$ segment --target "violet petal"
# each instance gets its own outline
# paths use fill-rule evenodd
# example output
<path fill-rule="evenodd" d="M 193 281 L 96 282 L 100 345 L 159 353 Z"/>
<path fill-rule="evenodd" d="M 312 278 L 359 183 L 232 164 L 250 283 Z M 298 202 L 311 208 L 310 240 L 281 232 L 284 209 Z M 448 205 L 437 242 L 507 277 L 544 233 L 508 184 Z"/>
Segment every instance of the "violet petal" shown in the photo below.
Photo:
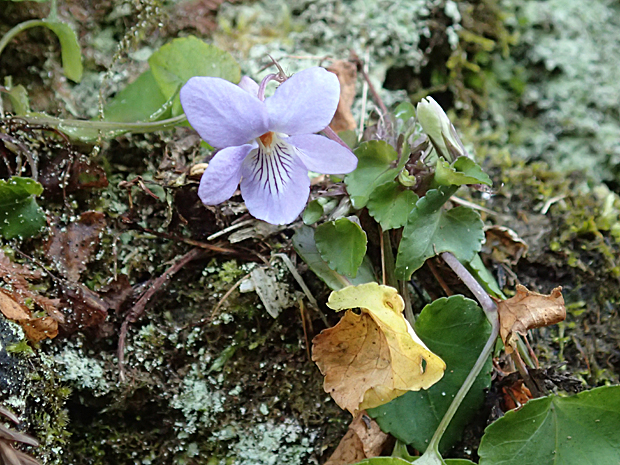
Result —
<path fill-rule="evenodd" d="M 204 140 L 214 147 L 219 148 L 243 145 L 268 131 L 268 114 L 265 104 L 238 86 L 221 78 L 207 77 L 192 77 L 180 91 L 181 103 L 189 122 Z"/>
<path fill-rule="evenodd" d="M 329 174 L 346 174 L 352 172 L 357 167 L 358 159 L 351 151 L 338 143 L 323 136 L 312 134 L 305 134 L 291 136 L 285 140 L 299 150 L 297 154 L 308 170 L 320 173 Z"/>
<path fill-rule="evenodd" d="M 198 194 L 202 202 L 206 205 L 217 205 L 227 200 L 233 195 L 236 190 L 241 178 L 241 169 L 242 163 L 254 146 L 250 144 L 234 147 L 230 147 L 220 150 L 211 160 L 206 170 L 203 174 L 199 185 Z"/>
<path fill-rule="evenodd" d="M 266 155 L 262 154 L 258 151 L 251 153 L 244 161 L 242 169 L 241 192 L 249 212 L 255 217 L 272 224 L 287 224 L 293 222 L 303 210 L 308 199 L 310 182 L 306 168 L 296 156 L 292 147 L 288 147 L 284 144 L 285 153 Z"/>
<path fill-rule="evenodd" d="M 318 132 L 327 126 L 331 121 L 338 105 L 340 93 L 340 85 L 336 75 L 322 68 L 316 67 L 306 69 L 295 74 L 279 86 L 272 97 L 265 99 L 265 103 L 269 114 L 270 124 L 270 130 L 290 135 L 297 134 L 308 134 Z"/>
<path fill-rule="evenodd" d="M 257 97 L 259 88 L 259 84 L 249 77 L 245 75 L 243 75 L 238 85 L 241 88 L 253 96 Z"/>

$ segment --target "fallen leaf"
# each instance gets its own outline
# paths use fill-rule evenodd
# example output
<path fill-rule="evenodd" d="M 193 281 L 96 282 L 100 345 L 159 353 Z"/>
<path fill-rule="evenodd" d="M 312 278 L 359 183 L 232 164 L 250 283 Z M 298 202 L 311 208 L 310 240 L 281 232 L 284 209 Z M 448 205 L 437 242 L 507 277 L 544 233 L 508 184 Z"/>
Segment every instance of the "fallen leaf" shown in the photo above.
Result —
<path fill-rule="evenodd" d="M 5 296 L 9 296 L 13 300 L 20 305 L 22 309 L 27 309 L 27 302 L 31 300 L 57 322 L 62 323 L 64 320 L 64 314 L 59 310 L 60 300 L 56 299 L 51 299 L 41 295 L 37 292 L 30 289 L 29 281 L 34 281 L 41 278 L 41 272 L 32 270 L 25 266 L 12 262 L 0 249 L 0 278 L 13 289 L 10 293 L 5 291 Z"/>
<path fill-rule="evenodd" d="M 37 342 L 47 338 L 54 338 L 58 333 L 58 321 L 51 317 L 47 317 L 33 318 L 29 309 L 15 300 L 10 292 L 0 289 L 0 310 L 5 317 L 19 323 L 28 339 L 34 342 Z"/>
<path fill-rule="evenodd" d="M 498 262 L 516 265 L 520 258 L 526 255 L 529 247 L 512 229 L 502 226 L 485 227 L 485 242 L 482 251 L 489 254 Z"/>
<path fill-rule="evenodd" d="M 0 288 L 0 310 L 5 317 L 9 319 L 17 321 L 29 319 L 31 314 L 19 304 L 4 291 Z"/>
<path fill-rule="evenodd" d="M 339 132 L 349 130 L 354 130 L 357 126 L 353 115 L 351 109 L 356 93 L 355 87 L 357 76 L 356 65 L 348 61 L 338 60 L 326 69 L 337 75 L 340 85 L 340 98 L 337 109 L 330 126 L 335 132 Z"/>
<path fill-rule="evenodd" d="M 504 406 L 504 412 L 519 408 L 529 401 L 533 397 L 528 387 L 523 384 L 523 380 L 519 378 L 513 385 L 502 387 Z"/>
<path fill-rule="evenodd" d="M 347 465 L 354 464 L 364 459 L 379 456 L 390 436 L 382 431 L 377 423 L 367 415 L 365 411 L 360 411 L 355 417 L 350 425 L 348 430 L 333 453 L 324 465 Z"/>
<path fill-rule="evenodd" d="M 62 290 L 62 301 L 67 315 L 65 324 L 62 325 L 62 335 L 66 336 L 79 330 L 83 330 L 91 328 L 97 328 L 104 323 L 108 315 L 108 305 L 100 297 L 97 293 L 80 284 L 74 284 L 70 286 L 64 286 Z"/>
<path fill-rule="evenodd" d="M 361 315 L 348 310 L 337 325 L 322 332 L 313 339 L 313 359 L 325 377 L 324 388 L 342 409 L 346 409 L 354 415 L 359 410 L 382 405 L 407 392 L 428 388 L 440 380 L 445 369 L 445 363 L 428 349 L 415 333 L 403 315 L 404 302 L 395 289 L 375 283 L 369 283 L 356 286 L 350 286 L 331 294 L 327 305 L 334 310 L 361 308 Z"/>
<path fill-rule="evenodd" d="M 38 342 L 47 338 L 55 338 L 58 334 L 58 321 L 50 317 L 43 317 L 39 318 L 35 318 L 20 322 L 26 336 L 30 340 L 34 342 Z"/>
<path fill-rule="evenodd" d="M 516 285 L 516 296 L 509 299 L 498 302 L 498 312 L 500 323 L 500 334 L 506 349 L 506 353 L 512 353 L 516 347 L 517 341 L 515 333 L 525 336 L 528 330 L 558 323 L 566 318 L 566 311 L 560 287 L 554 288 L 549 296 L 530 291 L 522 285 Z"/>
<path fill-rule="evenodd" d="M 81 272 L 85 270 L 99 242 L 100 236 L 106 225 L 105 215 L 101 212 L 89 211 L 81 214 L 78 220 L 66 226 L 54 225 L 51 229 L 51 236 L 47 245 L 48 254 L 57 267 L 59 272 L 70 281 L 78 282 Z"/>

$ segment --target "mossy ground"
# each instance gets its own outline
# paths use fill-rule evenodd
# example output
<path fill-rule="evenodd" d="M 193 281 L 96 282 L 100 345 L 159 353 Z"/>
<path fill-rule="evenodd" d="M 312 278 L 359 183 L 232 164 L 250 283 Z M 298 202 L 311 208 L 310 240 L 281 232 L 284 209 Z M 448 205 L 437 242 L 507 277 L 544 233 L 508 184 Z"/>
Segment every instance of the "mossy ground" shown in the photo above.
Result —
<path fill-rule="evenodd" d="M 46 194 L 41 203 L 49 215 L 65 224 L 86 210 L 104 211 L 108 223 L 97 252 L 80 281 L 98 293 L 117 275 L 124 275 L 134 288 L 131 299 L 108 317 L 106 324 L 65 335 L 28 350 L 16 325 L 1 321 L 0 381 L 2 400 L 26 419 L 24 426 L 43 443 L 35 455 L 46 463 L 85 464 L 299 464 L 321 462 L 337 443 L 350 419 L 322 391 L 322 377 L 308 358 L 304 321 L 296 305 L 274 319 L 268 315 L 255 294 L 230 293 L 214 322 L 205 323 L 224 294 L 249 271 L 248 265 L 275 250 L 290 252 L 291 229 L 281 231 L 266 239 L 256 238 L 231 246 L 238 254 L 210 254 L 183 267 L 149 303 L 143 316 L 129 327 L 125 350 L 125 381 L 120 379 L 116 349 L 122 322 L 142 289 L 192 247 L 183 240 L 202 241 L 240 217 L 238 197 L 222 209 L 201 207 L 196 198 L 196 182 L 183 176 L 185 169 L 205 156 L 189 128 L 144 137 L 128 135 L 102 144 L 99 153 L 90 146 L 67 146 L 49 133 L 21 132 L 15 135 L 36 146 L 40 159 L 50 161 L 63 149 L 87 157 L 105 169 L 109 185 L 101 189 L 77 191 L 66 198 Z M 526 163 L 499 147 L 503 136 L 463 123 L 460 128 L 494 178 L 494 195 L 472 194 L 472 199 L 496 213 L 483 216 L 488 223 L 512 227 L 530 246 L 529 254 L 512 267 L 486 259 L 491 270 L 512 289 L 514 276 L 531 288 L 545 293 L 561 284 L 570 311 L 566 323 L 533 333 L 533 345 L 543 365 L 563 364 L 559 369 L 579 376 L 590 386 L 619 382 L 620 367 L 618 309 L 619 248 L 618 197 L 603 186 L 589 185 L 585 174 L 553 171 L 544 163 Z M 445 104 L 458 104 L 465 115 L 485 106 L 488 63 L 516 39 L 499 23 L 500 13 L 492 2 L 471 2 L 458 19 L 443 7 L 416 17 L 416 28 L 423 29 L 429 19 L 436 31 L 451 26 L 462 38 L 451 44 L 448 32 L 434 42 L 425 37 L 414 44 L 404 41 L 400 46 L 424 48 L 425 55 L 411 49 L 394 63 L 375 42 L 371 43 L 379 77 L 386 69 L 388 87 L 418 95 L 429 90 Z M 137 11 L 128 3 L 99 1 L 83 7 L 82 2 L 61 3 L 61 13 L 83 20 L 79 26 L 89 78 L 70 92 L 58 66 L 56 43 L 45 31 L 29 31 L 4 53 L 0 73 L 28 86 L 33 108 L 68 115 L 74 106 L 79 116 L 93 116 L 102 77 L 112 65 L 114 72 L 106 92 L 111 93 L 141 67 L 139 59 L 112 64 L 116 45 L 151 3 L 143 1 Z M 171 6 L 163 12 L 171 17 L 154 41 L 138 40 L 135 54 L 179 33 L 211 33 L 216 20 L 173 24 L 177 7 Z M 221 21 L 232 21 L 217 39 L 223 44 L 256 33 L 240 11 L 229 5 Z M 324 52 L 325 44 L 311 40 L 330 28 L 304 29 L 297 23 L 286 30 L 298 41 L 278 44 L 287 54 L 295 44 L 305 44 L 313 54 Z M 2 18 L 7 25 L 46 14 L 46 5 L 9 3 Z M 42 239 L 13 244 L 49 266 Z M 52 296 L 60 295 L 61 286 L 48 277 L 38 285 Z M 326 288 L 304 273 L 319 302 L 325 302 Z M 136 186 L 123 188 L 118 184 L 140 177 L 158 199 Z M 315 312 L 308 317 L 317 333 L 324 325 Z M 279 20 L 283 25 L 291 16 L 290 10 Z M 296 284 L 286 275 L 283 279 L 294 289 Z M 248 69 L 258 68 L 257 62 L 248 62 Z M 151 31 L 147 23 L 138 35 Z"/>

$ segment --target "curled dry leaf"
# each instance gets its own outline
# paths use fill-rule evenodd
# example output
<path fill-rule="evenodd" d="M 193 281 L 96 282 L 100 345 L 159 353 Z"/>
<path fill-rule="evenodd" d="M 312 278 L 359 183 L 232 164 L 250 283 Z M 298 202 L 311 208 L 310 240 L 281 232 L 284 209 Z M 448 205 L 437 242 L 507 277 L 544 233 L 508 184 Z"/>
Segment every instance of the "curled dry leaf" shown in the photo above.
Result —
<path fill-rule="evenodd" d="M 516 265 L 520 258 L 526 255 L 529 247 L 512 229 L 502 226 L 494 226 L 485 227 L 485 243 L 482 248 L 484 252 L 492 255 L 495 260 L 501 263 L 506 263 Z"/>
<path fill-rule="evenodd" d="M 37 342 L 47 338 L 54 338 L 58 333 L 58 321 L 53 318 L 48 316 L 44 317 L 32 317 L 30 310 L 26 307 L 15 300 L 10 292 L 0 289 L 0 311 L 7 318 L 15 321 L 21 325 L 27 338 L 33 342 Z"/>
<path fill-rule="evenodd" d="M 54 225 L 51 229 L 51 236 L 47 246 L 49 256 L 55 263 L 60 273 L 70 281 L 77 282 L 81 273 L 86 267 L 99 243 L 100 236 L 106 225 L 105 215 L 101 212 L 89 211 L 81 214 L 78 220 L 66 226 Z"/>
<path fill-rule="evenodd" d="M 566 318 L 566 311 L 560 286 L 554 289 L 549 296 L 530 291 L 522 285 L 516 285 L 516 296 L 498 303 L 498 312 L 500 323 L 500 334 L 505 345 L 507 353 L 512 353 L 516 346 L 517 341 L 515 332 L 525 336 L 528 330 L 558 323 Z"/>
<path fill-rule="evenodd" d="M 0 289 L 0 310 L 6 317 L 19 323 L 29 339 L 35 342 L 48 338 L 54 338 L 58 333 L 58 323 L 64 322 L 64 315 L 58 308 L 60 304 L 59 300 L 47 298 L 30 289 L 29 281 L 40 279 L 41 274 L 26 267 L 13 262 L 0 250 L 0 278 L 8 285 L 11 290 L 5 289 Z M 27 303 L 30 299 L 50 316 L 38 317 L 33 317 Z"/>
<path fill-rule="evenodd" d="M 327 69 L 335 74 L 338 78 L 341 88 L 339 101 L 336 112 L 329 126 L 336 132 L 356 129 L 356 123 L 353 115 L 351 109 L 356 93 L 355 87 L 357 76 L 356 64 L 342 60 L 337 60 Z"/>
<path fill-rule="evenodd" d="M 359 410 L 382 405 L 407 392 L 426 389 L 436 383 L 443 375 L 445 364 L 439 357 L 431 352 L 417 336 L 403 315 L 404 302 L 395 289 L 375 283 L 368 283 L 357 286 L 350 286 L 331 294 L 327 305 L 334 310 L 361 308 L 361 315 L 349 310 L 337 325 L 322 332 L 313 339 L 313 359 L 325 377 L 324 388 L 334 399 L 338 405 L 354 414 Z"/>
<path fill-rule="evenodd" d="M 377 423 L 367 415 L 365 411 L 360 411 L 355 417 L 350 425 L 348 430 L 331 456 L 324 465 L 347 465 L 354 464 L 364 459 L 379 456 L 390 436 L 382 431 Z"/>

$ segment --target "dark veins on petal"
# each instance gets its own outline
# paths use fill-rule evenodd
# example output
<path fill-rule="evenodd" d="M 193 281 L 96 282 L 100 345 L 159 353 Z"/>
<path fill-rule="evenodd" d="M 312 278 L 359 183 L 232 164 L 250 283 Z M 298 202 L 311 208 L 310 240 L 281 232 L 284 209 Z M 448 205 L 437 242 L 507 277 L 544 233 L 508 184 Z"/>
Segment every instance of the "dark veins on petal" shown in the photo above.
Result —
<path fill-rule="evenodd" d="M 260 147 L 252 156 L 251 172 L 253 173 L 253 181 L 262 185 L 263 189 L 268 190 L 270 194 L 279 194 L 286 186 L 291 177 L 291 173 L 293 169 L 293 154 L 294 148 L 287 144 L 283 143 L 278 143 L 269 154 Z"/>

